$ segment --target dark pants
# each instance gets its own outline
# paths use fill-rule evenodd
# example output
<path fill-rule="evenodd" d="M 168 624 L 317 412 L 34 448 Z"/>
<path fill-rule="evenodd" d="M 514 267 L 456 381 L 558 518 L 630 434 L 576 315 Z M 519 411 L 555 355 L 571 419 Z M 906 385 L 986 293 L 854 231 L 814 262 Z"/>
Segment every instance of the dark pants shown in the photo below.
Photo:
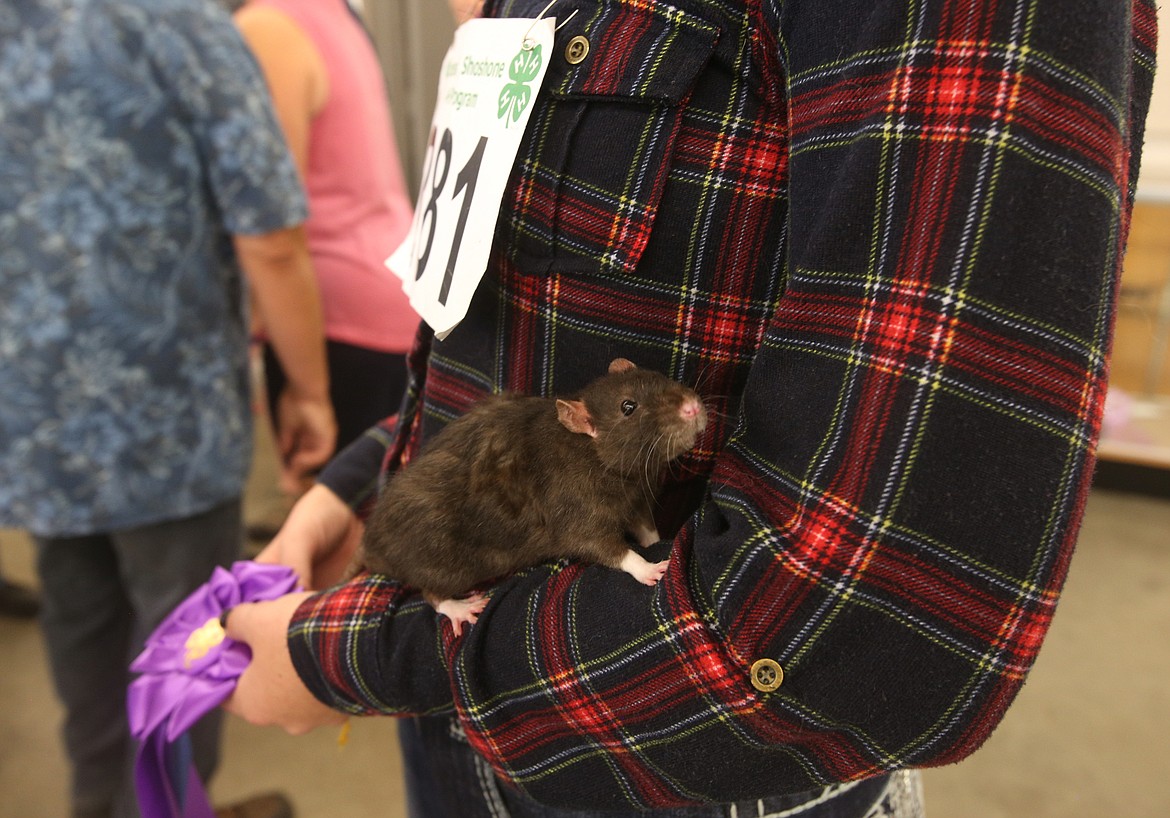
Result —
<path fill-rule="evenodd" d="M 404 354 L 381 352 L 330 340 L 326 347 L 330 381 L 330 398 L 338 424 L 337 451 L 341 450 L 375 424 L 399 411 L 407 379 L 407 366 Z M 264 345 L 264 370 L 269 412 L 274 429 L 279 429 L 276 409 L 278 398 L 287 382 L 285 374 L 270 345 Z"/>
<path fill-rule="evenodd" d="M 583 811 L 552 809 L 535 803 L 498 781 L 487 762 L 472 750 L 457 722 L 453 718 L 431 717 L 401 720 L 399 727 L 410 818 L 768 818 L 772 816 L 799 816 L 803 818 L 923 818 L 918 773 L 905 771 L 848 785 L 736 804 L 651 811 Z"/>
<path fill-rule="evenodd" d="M 216 566 L 229 566 L 242 552 L 241 502 L 237 499 L 196 516 L 127 530 L 67 538 L 34 537 L 37 547 L 37 566 L 43 589 L 42 624 L 53 681 L 65 711 L 63 737 L 72 772 L 71 800 L 75 815 L 106 814 L 123 818 L 139 815 L 131 784 L 134 743 L 129 735 L 126 711 L 126 688 L 131 677 L 127 665 L 137 656 L 149 635 L 173 608 L 209 578 Z M 205 781 L 217 766 L 221 714 L 216 710 L 191 730 L 195 763 Z"/>

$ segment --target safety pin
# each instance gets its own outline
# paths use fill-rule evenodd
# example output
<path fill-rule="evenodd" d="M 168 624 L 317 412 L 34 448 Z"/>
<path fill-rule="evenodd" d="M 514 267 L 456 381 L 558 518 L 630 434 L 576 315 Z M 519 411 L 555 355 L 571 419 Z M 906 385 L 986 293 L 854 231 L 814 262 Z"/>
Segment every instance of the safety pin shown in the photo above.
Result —
<path fill-rule="evenodd" d="M 536 44 L 529 36 L 536 23 L 539 22 L 558 0 L 550 0 L 526 32 L 522 42 L 522 46 L 524 50 L 532 50 Z M 571 14 L 553 30 L 558 31 L 572 19 L 579 11 L 579 9 L 574 9 Z"/>

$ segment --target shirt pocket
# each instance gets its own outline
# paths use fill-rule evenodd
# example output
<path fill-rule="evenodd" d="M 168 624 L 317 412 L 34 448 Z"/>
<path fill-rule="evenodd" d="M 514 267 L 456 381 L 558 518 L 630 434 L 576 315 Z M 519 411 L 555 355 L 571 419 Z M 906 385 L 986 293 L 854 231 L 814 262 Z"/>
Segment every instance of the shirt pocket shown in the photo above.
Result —
<path fill-rule="evenodd" d="M 545 84 L 520 151 L 502 221 L 504 244 L 522 268 L 590 270 L 619 274 L 633 272 L 650 237 L 688 98 L 715 48 L 720 28 L 689 13 L 663 5 L 647 8 L 614 3 L 561 1 L 554 8 L 561 26 L 556 35 Z"/>

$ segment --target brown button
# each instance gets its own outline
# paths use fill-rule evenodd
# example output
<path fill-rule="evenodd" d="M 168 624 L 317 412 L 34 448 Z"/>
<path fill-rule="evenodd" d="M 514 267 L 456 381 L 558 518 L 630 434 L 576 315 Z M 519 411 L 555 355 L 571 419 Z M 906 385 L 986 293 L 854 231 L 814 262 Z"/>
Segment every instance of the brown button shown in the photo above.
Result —
<path fill-rule="evenodd" d="M 565 54 L 566 59 L 571 65 L 576 65 L 582 62 L 588 55 L 590 48 L 589 40 L 585 36 L 577 35 L 570 40 L 566 47 Z"/>
<path fill-rule="evenodd" d="M 766 658 L 755 661 L 751 668 L 751 680 L 754 687 L 761 692 L 772 692 L 781 686 L 784 676 L 783 668 L 772 659 Z"/>

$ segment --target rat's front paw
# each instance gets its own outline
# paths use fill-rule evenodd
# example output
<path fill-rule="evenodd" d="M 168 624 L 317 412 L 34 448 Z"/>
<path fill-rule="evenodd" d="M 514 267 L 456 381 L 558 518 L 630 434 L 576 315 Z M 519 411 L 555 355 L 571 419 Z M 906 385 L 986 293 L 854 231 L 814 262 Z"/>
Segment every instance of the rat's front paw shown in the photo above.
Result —
<path fill-rule="evenodd" d="M 669 559 L 656 563 L 650 563 L 632 550 L 628 550 L 621 561 L 620 568 L 632 576 L 640 583 L 651 586 L 655 585 L 664 575 L 669 565 Z"/>

